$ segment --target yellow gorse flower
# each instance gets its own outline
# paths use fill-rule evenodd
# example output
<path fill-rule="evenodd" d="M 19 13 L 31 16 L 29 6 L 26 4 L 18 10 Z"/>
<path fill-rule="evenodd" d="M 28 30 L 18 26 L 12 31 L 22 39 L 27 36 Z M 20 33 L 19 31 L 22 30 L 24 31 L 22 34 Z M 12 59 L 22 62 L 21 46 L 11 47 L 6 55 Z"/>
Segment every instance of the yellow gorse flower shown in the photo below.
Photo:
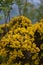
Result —
<path fill-rule="evenodd" d="M 43 50 L 43 44 L 41 44 L 40 47 L 41 50 Z"/>
<path fill-rule="evenodd" d="M 40 50 L 43 50 L 43 44 L 41 46 L 40 43 L 42 43 L 43 42 L 42 40 L 43 40 L 43 25 L 41 21 L 40 23 L 31 24 L 31 20 L 23 16 L 14 17 L 14 18 L 12 18 L 12 20 L 7 24 L 6 25 L 9 31 L 5 34 L 5 36 L 2 37 L 2 39 L 0 40 L 0 55 L 2 57 L 2 62 L 1 62 L 1 65 L 31 65 L 32 64 L 32 65 L 39 65 L 39 55 L 38 54 L 39 54 Z M 0 26 L 2 28 L 5 27 L 5 24 L 2 25 L 2 26 Z M 41 57 L 40 58 L 42 58 L 43 54 L 41 53 Z M 5 61 L 3 61 L 3 58 L 6 60 L 6 64 Z M 40 47 L 37 46 L 37 44 L 40 45 Z M 39 43 L 39 41 L 41 42 Z M 37 35 L 37 34 L 39 34 Z M 39 37 L 39 36 L 41 36 Z M 40 40 L 41 40 L 41 41 Z M 39 49 L 40 48 L 40 49 Z M 31 60 L 30 60 L 31 59 Z"/>

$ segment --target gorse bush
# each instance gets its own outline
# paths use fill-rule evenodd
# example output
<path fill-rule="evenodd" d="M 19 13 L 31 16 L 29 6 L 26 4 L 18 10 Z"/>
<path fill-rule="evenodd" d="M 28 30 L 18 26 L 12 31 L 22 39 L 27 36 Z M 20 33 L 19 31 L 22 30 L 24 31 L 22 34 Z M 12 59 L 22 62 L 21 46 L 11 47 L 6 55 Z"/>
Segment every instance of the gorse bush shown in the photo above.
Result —
<path fill-rule="evenodd" d="M 11 21 L 8 24 L 2 24 L 2 25 L 0 25 L 0 28 L 3 31 L 3 37 L 6 34 L 6 29 L 7 29 L 7 33 L 12 28 L 12 26 L 14 26 L 17 23 L 18 24 L 19 23 L 20 24 L 22 20 L 22 24 L 20 26 L 25 26 L 26 27 L 28 24 L 30 25 L 29 23 L 31 23 L 31 21 L 28 22 L 28 19 L 25 17 L 25 21 L 27 21 L 27 25 L 26 22 L 24 22 L 24 17 L 22 16 L 21 17 L 16 17 L 11 19 Z M 0 34 L 1 37 L 2 33 Z M 17 25 L 17 26 L 19 26 Z M 23 22 L 24 22 L 24 23 Z M 24 23 L 25 23 L 25 24 Z"/>
<path fill-rule="evenodd" d="M 38 24 L 38 22 L 34 24 L 33 24 L 30 22 L 32 21 L 27 18 L 23 16 L 18 17 L 14 18 L 7 24 L 6 24 L 9 30 L 5 35 L 5 37 L 4 35 L 0 41 L 0 65 L 43 65 L 43 20 L 41 20 Z"/>

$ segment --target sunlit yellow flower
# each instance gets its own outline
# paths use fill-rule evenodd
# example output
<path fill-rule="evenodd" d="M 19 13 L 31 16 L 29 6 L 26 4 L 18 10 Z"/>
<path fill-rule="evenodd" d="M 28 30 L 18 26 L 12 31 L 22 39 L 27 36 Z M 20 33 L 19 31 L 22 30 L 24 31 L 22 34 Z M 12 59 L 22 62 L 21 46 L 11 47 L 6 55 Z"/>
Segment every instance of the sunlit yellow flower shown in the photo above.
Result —
<path fill-rule="evenodd" d="M 40 50 L 41 48 L 43 51 L 43 44 L 41 44 L 40 46 Z"/>
<path fill-rule="evenodd" d="M 37 46 L 36 49 L 37 52 L 40 51 L 40 50 Z"/>
<path fill-rule="evenodd" d="M 38 54 L 34 54 L 32 57 L 32 60 L 35 60 L 38 56 Z"/>
<path fill-rule="evenodd" d="M 41 57 L 43 57 L 43 52 L 41 52 Z"/>
<path fill-rule="evenodd" d="M 27 65 L 31 65 L 28 63 L 24 64 Z"/>
<path fill-rule="evenodd" d="M 24 56 L 21 50 L 18 50 L 18 57 L 22 58 Z"/>
<path fill-rule="evenodd" d="M 32 46 L 34 48 L 36 48 L 36 44 L 34 42 Z"/>
<path fill-rule="evenodd" d="M 35 60 L 35 65 L 39 65 L 39 61 L 37 60 Z"/>

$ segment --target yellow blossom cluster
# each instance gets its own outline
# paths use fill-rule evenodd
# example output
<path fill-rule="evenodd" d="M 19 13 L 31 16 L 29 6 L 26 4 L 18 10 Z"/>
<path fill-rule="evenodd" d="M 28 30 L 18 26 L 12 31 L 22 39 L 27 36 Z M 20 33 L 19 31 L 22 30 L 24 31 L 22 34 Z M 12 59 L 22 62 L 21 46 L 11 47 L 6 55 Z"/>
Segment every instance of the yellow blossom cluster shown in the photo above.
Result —
<path fill-rule="evenodd" d="M 0 25 L 0 32 L 1 34 L 0 34 L 0 38 L 1 38 L 1 35 L 3 37 L 5 35 L 6 32 L 6 29 L 7 29 L 7 32 L 14 26 L 14 28 L 17 28 L 17 27 L 24 27 L 27 28 L 28 26 L 31 26 L 31 20 L 26 17 L 23 16 L 20 16 L 20 17 L 18 16 L 18 17 L 15 17 L 11 19 L 11 21 L 8 23 L 7 24 L 2 24 L 2 25 Z M 15 26 L 14 25 L 15 25 Z"/>
<path fill-rule="evenodd" d="M 23 16 L 18 17 L 12 18 L 12 20 L 7 24 L 5 24 L 9 27 L 9 31 L 5 34 L 5 37 L 4 35 L 0 41 L 0 65 L 38 65 L 41 64 L 39 65 L 43 64 L 42 62 L 43 52 L 43 23 L 42 25 L 43 22 L 32 24 L 31 25 L 31 20 L 30 20 L 27 18 Z"/>

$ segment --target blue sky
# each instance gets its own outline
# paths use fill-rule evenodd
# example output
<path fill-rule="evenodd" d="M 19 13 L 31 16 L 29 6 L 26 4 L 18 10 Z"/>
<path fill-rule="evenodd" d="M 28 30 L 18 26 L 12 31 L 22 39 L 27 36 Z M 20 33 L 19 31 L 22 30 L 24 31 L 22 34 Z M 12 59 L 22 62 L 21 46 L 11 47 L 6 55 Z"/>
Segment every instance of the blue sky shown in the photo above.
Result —
<path fill-rule="evenodd" d="M 40 0 L 34 0 L 34 3 L 40 3 Z"/>
<path fill-rule="evenodd" d="M 40 4 L 40 0 L 33 0 L 32 3 L 37 6 L 37 4 Z M 32 0 L 27 0 L 30 2 L 32 1 Z"/>
<path fill-rule="evenodd" d="M 39 3 L 41 1 L 39 0 L 35 0 L 33 1 Z"/>
<path fill-rule="evenodd" d="M 40 0 L 33 0 L 33 2 L 40 3 Z M 32 0 L 27 0 L 30 1 Z"/>
<path fill-rule="evenodd" d="M 33 5 L 34 3 L 37 7 L 37 4 L 40 4 L 40 0 L 33 0 Z M 15 4 L 12 6 L 14 9 L 14 6 L 17 10 L 16 6 L 17 7 Z M 31 2 L 31 0 L 27 0 L 30 2 Z"/>

